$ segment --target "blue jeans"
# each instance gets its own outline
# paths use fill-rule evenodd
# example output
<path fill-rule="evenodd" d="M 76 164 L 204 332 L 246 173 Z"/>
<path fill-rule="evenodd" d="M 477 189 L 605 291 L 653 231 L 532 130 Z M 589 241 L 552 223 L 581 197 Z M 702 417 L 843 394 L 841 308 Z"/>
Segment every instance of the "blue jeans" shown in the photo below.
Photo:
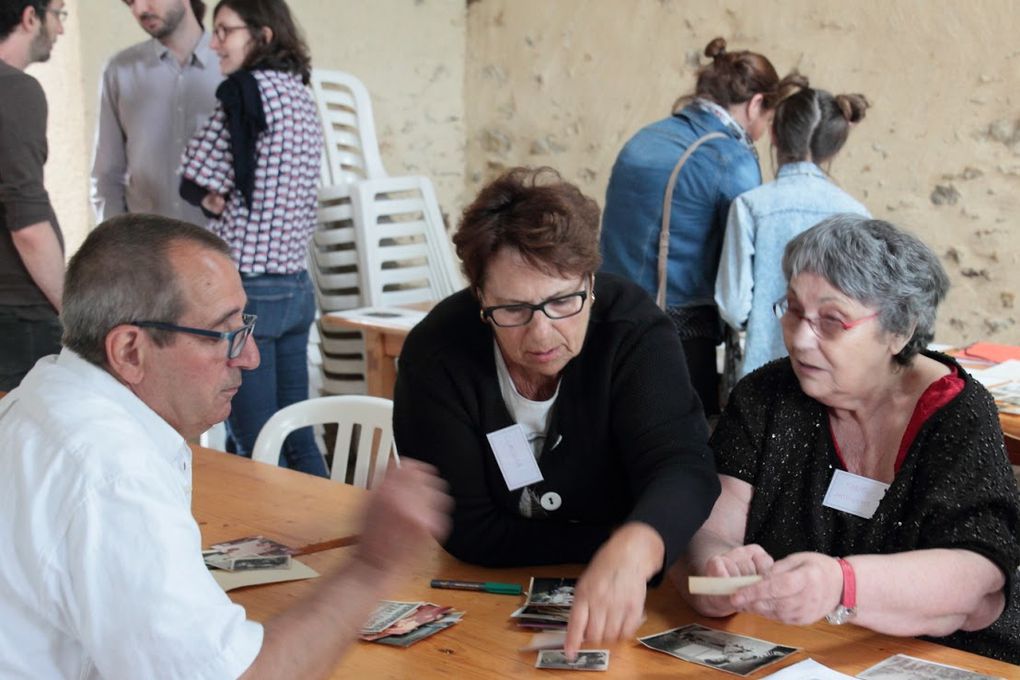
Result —
<path fill-rule="evenodd" d="M 62 327 L 55 312 L 27 315 L 21 308 L 14 306 L 0 306 L 0 390 L 9 391 L 18 386 L 23 378 L 39 359 L 50 354 L 58 354 L 61 349 Z"/>
<path fill-rule="evenodd" d="M 245 312 L 258 316 L 253 336 L 261 356 L 259 368 L 244 373 L 241 388 L 232 400 L 232 410 L 226 422 L 227 435 L 233 452 L 250 458 L 259 432 L 270 417 L 285 406 L 308 399 L 307 346 L 310 326 L 314 319 L 315 305 L 313 289 L 306 272 L 286 275 L 268 274 L 242 277 L 242 282 L 248 298 Z M 308 427 L 294 431 L 287 437 L 279 459 L 281 466 L 324 477 L 328 476 L 324 459 L 316 444 L 312 429 Z"/>

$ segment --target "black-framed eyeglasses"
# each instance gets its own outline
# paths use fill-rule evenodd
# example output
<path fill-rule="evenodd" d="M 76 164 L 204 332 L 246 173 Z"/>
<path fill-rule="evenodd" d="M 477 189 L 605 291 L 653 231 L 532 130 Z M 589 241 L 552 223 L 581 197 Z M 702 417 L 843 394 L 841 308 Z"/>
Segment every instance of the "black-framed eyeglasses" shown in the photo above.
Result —
<path fill-rule="evenodd" d="M 585 301 L 589 294 L 588 288 L 568 295 L 551 298 L 538 304 L 522 303 L 484 307 L 480 311 L 480 315 L 483 321 L 489 320 L 498 327 L 515 327 L 527 325 L 532 319 L 536 311 L 541 311 L 547 318 L 554 320 L 566 318 L 579 314 L 583 309 Z"/>
<path fill-rule="evenodd" d="M 143 328 L 151 328 L 165 331 L 186 333 L 211 338 L 228 340 L 227 353 L 228 359 L 236 359 L 242 352 L 247 340 L 252 334 L 257 317 L 253 314 L 242 314 L 242 320 L 244 325 L 237 329 L 223 332 L 177 325 L 165 322 L 153 321 L 143 321 L 131 322 L 131 325 Z"/>
<path fill-rule="evenodd" d="M 228 37 L 232 33 L 235 31 L 248 28 L 248 25 L 230 26 L 221 25 L 213 28 L 212 33 L 220 43 L 224 42 Z"/>

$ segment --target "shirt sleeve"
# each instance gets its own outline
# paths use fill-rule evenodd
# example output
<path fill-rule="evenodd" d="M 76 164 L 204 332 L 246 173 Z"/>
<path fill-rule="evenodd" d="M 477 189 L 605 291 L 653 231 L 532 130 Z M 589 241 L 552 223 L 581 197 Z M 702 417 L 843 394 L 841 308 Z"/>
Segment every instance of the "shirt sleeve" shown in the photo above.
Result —
<path fill-rule="evenodd" d="M 247 620 L 243 607 L 233 604 L 211 577 L 201 558 L 201 536 L 181 494 L 173 486 L 148 474 L 123 474 L 90 493 L 74 513 L 66 534 L 67 572 L 54 580 L 63 592 L 54 598 L 65 610 L 60 614 L 104 678 L 215 679 L 239 677 L 255 659 L 262 645 L 263 626 Z"/>
<path fill-rule="evenodd" d="M 986 557 L 1002 569 L 1007 579 L 1007 592 L 1020 562 L 1020 545 L 1015 531 L 1020 524 L 1020 497 L 1017 493 L 1016 482 L 1006 456 L 997 412 L 992 398 L 982 386 L 972 383 L 968 387 L 973 393 L 965 416 L 941 419 L 936 427 L 920 433 L 918 439 L 924 449 L 924 462 L 919 464 L 914 482 L 927 484 L 925 495 L 926 505 L 919 534 L 923 541 L 917 548 L 949 548 L 970 550 Z"/>
<path fill-rule="evenodd" d="M 720 492 L 720 486 L 708 440 L 708 429 L 701 405 L 691 385 L 681 344 L 671 321 L 662 314 L 655 321 L 637 327 L 628 341 L 620 345 L 612 377 L 611 419 L 614 444 L 621 450 L 635 504 L 627 520 L 646 523 L 659 533 L 665 545 L 664 566 L 670 566 L 686 548 L 690 539 L 708 517 Z"/>
<path fill-rule="evenodd" d="M 236 185 L 233 167 L 233 154 L 231 150 L 230 135 L 226 125 L 226 117 L 222 104 L 218 101 L 214 112 L 188 143 L 183 154 L 180 172 L 182 178 L 190 181 L 205 189 L 225 196 L 231 193 Z"/>
<path fill-rule="evenodd" d="M 19 103 L 13 108 L 5 105 L 0 112 L 0 201 L 4 206 L 7 229 L 13 232 L 45 221 L 55 223 L 55 218 L 44 183 L 44 169 L 47 153 L 46 129 L 47 105 L 42 88 L 34 78 L 26 76 L 22 78 L 7 78 L 13 83 L 3 91 L 3 97 Z"/>
<path fill-rule="evenodd" d="M 746 323 L 751 310 L 753 289 L 754 222 L 746 202 L 741 196 L 733 201 L 730 207 L 717 276 L 715 298 L 721 316 L 726 323 L 736 330 L 742 329 Z"/>
<path fill-rule="evenodd" d="M 93 162 L 91 174 L 91 198 L 97 223 L 114 216 L 127 212 L 126 197 L 127 162 L 124 131 L 118 114 L 117 105 L 119 93 L 114 64 L 108 64 L 101 79 L 99 99 L 99 112 L 94 147 Z"/>

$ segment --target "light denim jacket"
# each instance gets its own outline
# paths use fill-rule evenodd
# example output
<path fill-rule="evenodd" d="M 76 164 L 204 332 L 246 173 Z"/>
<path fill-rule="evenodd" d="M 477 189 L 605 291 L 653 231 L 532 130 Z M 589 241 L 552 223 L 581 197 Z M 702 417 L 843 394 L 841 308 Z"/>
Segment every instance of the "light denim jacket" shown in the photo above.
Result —
<path fill-rule="evenodd" d="M 687 106 L 675 115 L 643 128 L 626 143 L 615 162 L 607 190 L 601 235 L 602 271 L 629 277 L 654 297 L 657 289 L 657 258 L 663 199 L 669 175 L 686 148 L 698 138 L 710 132 L 721 131 L 728 137 L 705 142 L 686 162 L 678 178 L 672 201 L 668 267 L 667 306 L 671 308 L 713 303 L 715 280 L 727 213 L 731 202 L 737 195 L 761 183 L 761 174 L 753 150 L 713 114 L 695 106 Z"/>
<path fill-rule="evenodd" d="M 870 217 L 868 210 L 863 205 L 836 186 L 818 166 L 808 161 L 782 165 L 775 180 L 740 195 L 730 208 L 716 283 L 715 299 L 724 322 L 736 329 L 747 328 L 743 363 L 737 374 L 742 377 L 767 362 L 787 355 L 779 322 L 772 309 L 775 302 L 785 294 L 787 284 L 781 268 L 782 258 L 787 243 L 796 236 L 829 216 L 840 213 L 852 213 Z"/>

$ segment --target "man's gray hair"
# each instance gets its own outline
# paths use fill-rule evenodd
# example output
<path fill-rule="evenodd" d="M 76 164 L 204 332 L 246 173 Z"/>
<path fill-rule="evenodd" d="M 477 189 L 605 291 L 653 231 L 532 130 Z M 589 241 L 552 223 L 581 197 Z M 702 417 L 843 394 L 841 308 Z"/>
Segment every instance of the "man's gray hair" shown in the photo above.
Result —
<path fill-rule="evenodd" d="M 949 289 L 949 280 L 935 253 L 920 240 L 885 221 L 848 214 L 841 214 L 828 218 L 791 240 L 785 250 L 782 265 L 787 282 L 802 272 L 816 273 L 847 296 L 877 310 L 882 328 L 887 332 L 910 337 L 908 343 L 894 358 L 898 364 L 907 365 L 933 339 L 937 307 Z"/>
<path fill-rule="evenodd" d="M 175 323 L 185 311 L 186 304 L 168 253 L 175 243 L 190 242 L 231 257 L 228 245 L 206 229 L 174 219 L 149 214 L 125 214 L 108 219 L 93 230 L 70 261 L 66 276 L 61 317 L 64 329 L 63 344 L 96 366 L 107 366 L 105 340 L 109 331 L 121 324 L 146 320 Z M 149 330 L 157 345 L 164 346 L 173 341 L 173 334 L 165 331 Z"/>

